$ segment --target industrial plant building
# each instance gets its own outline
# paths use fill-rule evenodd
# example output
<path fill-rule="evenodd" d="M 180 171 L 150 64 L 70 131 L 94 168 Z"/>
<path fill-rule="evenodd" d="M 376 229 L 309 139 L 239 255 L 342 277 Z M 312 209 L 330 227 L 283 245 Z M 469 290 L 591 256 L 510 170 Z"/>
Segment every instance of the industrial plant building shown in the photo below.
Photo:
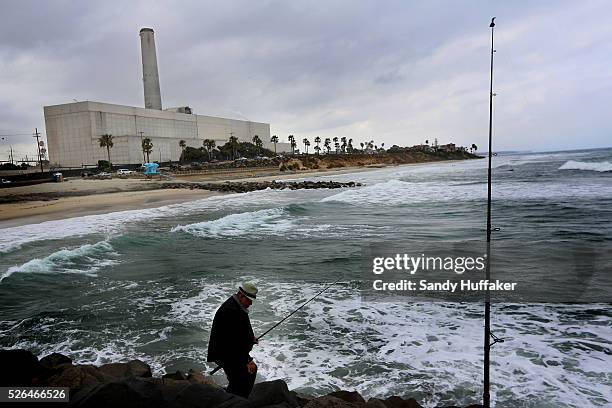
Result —
<path fill-rule="evenodd" d="M 142 138 L 150 138 L 153 144 L 153 151 L 150 155 L 150 160 L 163 162 L 179 160 L 182 150 L 178 142 L 183 139 L 188 147 L 201 147 L 204 139 L 214 139 L 218 146 L 226 143 L 231 136 L 235 136 L 240 141 L 251 141 L 256 134 L 264 142 L 264 146 L 273 150 L 273 145 L 270 141 L 270 124 L 192 114 L 189 107 L 174 108 L 162 110 L 161 96 L 158 74 L 153 29 L 145 28 L 140 31 L 142 56 L 145 108 L 127 106 L 89 101 L 78 102 L 44 107 L 46 130 L 50 163 L 55 166 L 70 167 L 77 167 L 97 164 L 98 160 L 107 160 L 106 149 L 99 146 L 98 138 L 105 134 L 112 134 L 114 146 L 111 150 L 111 159 L 114 164 L 143 164 Z M 289 151 L 291 146 L 287 143 L 278 143 L 276 147 L 278 152 Z"/>

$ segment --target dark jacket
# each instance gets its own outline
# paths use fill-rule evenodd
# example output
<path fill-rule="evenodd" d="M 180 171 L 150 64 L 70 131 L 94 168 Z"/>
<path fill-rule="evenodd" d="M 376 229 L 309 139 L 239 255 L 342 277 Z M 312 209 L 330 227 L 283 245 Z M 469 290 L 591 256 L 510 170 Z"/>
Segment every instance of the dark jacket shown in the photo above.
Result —
<path fill-rule="evenodd" d="M 234 297 L 229 297 L 221 306 L 217 311 L 214 318 L 209 341 L 207 361 L 212 362 L 218 362 L 225 366 L 234 365 L 245 365 L 251 360 L 249 355 L 254 343 L 254 335 L 247 312 L 243 310 Z"/>

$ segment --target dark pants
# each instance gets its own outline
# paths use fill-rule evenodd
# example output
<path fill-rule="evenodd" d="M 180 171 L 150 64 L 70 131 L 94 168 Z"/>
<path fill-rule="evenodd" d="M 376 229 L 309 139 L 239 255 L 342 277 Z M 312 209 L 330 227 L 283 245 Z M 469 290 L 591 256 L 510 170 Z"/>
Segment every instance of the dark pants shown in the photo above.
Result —
<path fill-rule="evenodd" d="M 229 382 L 227 389 L 227 392 L 240 396 L 247 399 L 253 388 L 256 376 L 256 373 L 250 374 L 248 371 L 246 364 L 242 365 L 223 365 L 224 371 Z"/>

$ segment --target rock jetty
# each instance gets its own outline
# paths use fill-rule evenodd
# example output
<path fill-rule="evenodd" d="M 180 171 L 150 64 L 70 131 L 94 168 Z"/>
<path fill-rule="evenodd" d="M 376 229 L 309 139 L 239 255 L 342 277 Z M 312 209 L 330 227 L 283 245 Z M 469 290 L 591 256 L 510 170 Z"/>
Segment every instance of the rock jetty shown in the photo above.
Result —
<path fill-rule="evenodd" d="M 160 188 L 169 189 L 201 189 L 213 191 L 230 192 L 241 193 L 268 189 L 288 189 L 292 190 L 303 189 L 333 189 L 362 186 L 362 183 L 350 182 L 322 181 L 282 182 L 273 180 L 274 181 L 259 181 L 212 183 L 176 182 L 163 183 Z"/>
<path fill-rule="evenodd" d="M 394 396 L 384 399 L 372 398 L 366 401 L 359 393 L 352 391 L 337 391 L 318 397 L 305 395 L 290 391 L 283 379 L 256 383 L 251 395 L 246 399 L 228 393 L 210 377 L 195 371 L 169 373 L 160 378 L 153 377 L 149 366 L 142 361 L 134 360 L 124 363 L 112 363 L 99 366 L 73 363 L 69 357 L 55 353 L 40 359 L 27 350 L 0 350 L 0 387 L 69 387 L 69 403 L 53 402 L 45 404 L 36 403 L 37 407 L 49 406 L 56 407 L 100 408 L 105 407 L 119 408 L 128 407 L 167 408 L 372 408 L 422 408 L 416 399 Z M 477 408 L 481 405 L 470 405 L 466 408 Z M 28 406 L 23 403 L 14 405 Z"/>

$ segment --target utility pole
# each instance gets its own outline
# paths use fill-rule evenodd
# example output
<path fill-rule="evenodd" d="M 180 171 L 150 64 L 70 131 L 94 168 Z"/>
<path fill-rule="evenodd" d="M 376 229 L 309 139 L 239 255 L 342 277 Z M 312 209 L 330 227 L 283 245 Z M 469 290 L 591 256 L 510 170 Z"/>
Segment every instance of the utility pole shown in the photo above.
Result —
<path fill-rule="evenodd" d="M 137 132 L 140 134 L 141 140 L 141 148 L 143 155 L 143 163 L 146 163 L 146 161 L 144 149 L 142 146 L 143 140 L 143 136 L 144 132 L 143 131 L 139 131 L 141 132 Z"/>
<path fill-rule="evenodd" d="M 485 279 L 488 283 L 491 278 L 490 264 L 491 260 L 491 234 L 492 230 L 491 219 L 491 194 L 492 172 L 492 136 L 493 102 L 493 76 L 494 46 L 494 37 L 495 17 L 493 17 L 490 24 L 491 32 L 490 74 L 490 93 L 489 116 L 488 143 L 488 168 L 487 179 L 488 183 L 487 198 L 487 227 L 486 252 L 487 256 L 486 261 Z M 492 345 L 491 339 L 497 339 L 491 334 L 490 323 L 490 312 L 491 306 L 489 285 L 485 292 L 484 352 L 483 383 L 483 404 L 484 408 L 490 408 L 490 349 Z"/>
<path fill-rule="evenodd" d="M 11 164 L 14 164 L 14 158 L 13 153 L 12 146 L 10 146 L 10 158 Z"/>
<path fill-rule="evenodd" d="M 42 160 L 39 141 L 40 134 L 37 129 L 36 127 L 35 130 L 34 137 L 35 137 L 37 141 L 38 157 L 40 165 L 41 171 L 41 173 L 44 173 L 43 165 Z"/>

